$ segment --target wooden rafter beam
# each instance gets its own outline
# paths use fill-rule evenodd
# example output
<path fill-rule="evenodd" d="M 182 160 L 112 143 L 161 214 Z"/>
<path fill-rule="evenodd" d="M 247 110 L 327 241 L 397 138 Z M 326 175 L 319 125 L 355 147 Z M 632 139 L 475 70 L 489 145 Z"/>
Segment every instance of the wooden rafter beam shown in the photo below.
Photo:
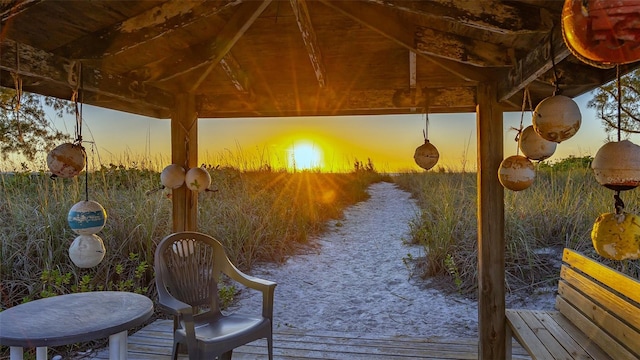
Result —
<path fill-rule="evenodd" d="M 16 74 L 28 79 L 31 84 L 50 84 L 60 87 L 69 87 L 67 101 L 71 98 L 73 91 L 81 86 L 85 99 L 91 99 L 97 102 L 116 101 L 123 103 L 140 104 L 156 110 L 158 114 L 165 114 L 173 103 L 173 95 L 150 85 L 141 83 L 117 74 L 108 73 L 98 68 L 82 65 L 77 61 L 64 58 L 30 46 L 25 44 L 20 44 L 5 38 L 0 45 L 1 47 L 0 70 Z M 78 84 L 76 70 L 78 66 L 82 66 L 82 84 Z"/>
<path fill-rule="evenodd" d="M 38 4 L 44 0 L 26 0 L 22 1 L 12 1 L 4 2 L 0 3 L 0 22 L 5 23 L 13 17 L 19 15 L 23 11 L 27 10 L 32 6 Z"/>
<path fill-rule="evenodd" d="M 495 1 L 485 0 L 474 0 L 470 2 L 460 2 L 466 5 L 463 7 L 456 6 L 456 1 L 445 2 L 433 1 L 400 1 L 378 0 L 368 0 L 370 3 L 383 6 L 387 9 L 391 9 L 421 17 L 427 22 L 432 21 L 445 21 L 497 34 L 519 34 L 539 31 L 548 29 L 549 21 L 548 14 L 541 12 L 534 12 L 520 6 L 515 6 L 502 2 L 499 6 L 495 6 Z M 465 6 L 473 2 L 474 6 Z"/>
<path fill-rule="evenodd" d="M 510 71 L 508 75 L 499 82 L 497 92 L 499 101 L 505 101 L 512 97 L 515 93 L 523 89 L 529 84 L 534 81 L 553 68 L 553 63 L 557 64 L 570 55 L 570 52 L 564 43 L 560 26 L 556 26 L 543 43 L 542 43 L 527 55 L 518 61 Z"/>
<path fill-rule="evenodd" d="M 351 18 L 363 25 L 368 27 L 409 50 L 415 52 L 423 58 L 437 65 L 446 71 L 460 78 L 470 82 L 475 82 L 482 81 L 487 74 L 481 74 L 471 67 L 443 58 L 437 58 L 426 53 L 422 50 L 418 50 L 415 43 L 414 33 L 415 29 L 408 27 L 402 19 L 390 13 L 387 9 L 374 4 L 369 4 L 352 1 L 340 1 L 318 0 L 333 9 L 338 11 Z"/>
<path fill-rule="evenodd" d="M 216 2 L 202 1 L 169 1 L 99 32 L 90 34 L 66 45 L 54 52 L 58 55 L 74 59 L 100 59 L 116 55 L 126 51 L 141 47 L 157 38 L 169 35 L 179 29 L 187 26 L 204 18 L 214 16 L 222 11 L 239 4 L 241 0 L 236 0 L 220 4 Z"/>
<path fill-rule="evenodd" d="M 220 65 L 222 69 L 229 78 L 238 92 L 244 94 L 250 95 L 251 96 L 254 92 L 250 80 L 242 68 L 233 55 L 229 51 L 220 61 Z"/>
<path fill-rule="evenodd" d="M 194 92 L 204 80 L 210 72 L 229 52 L 235 44 L 269 5 L 272 0 L 263 0 L 247 3 L 243 3 L 210 45 L 209 47 L 205 47 L 205 56 L 209 57 L 208 66 L 191 88 L 189 92 Z"/>
<path fill-rule="evenodd" d="M 316 76 L 320 88 L 324 88 L 327 82 L 327 78 L 321 50 L 317 40 L 316 34 L 312 24 L 306 0 L 289 0 L 303 39 L 308 54 Z"/>
<path fill-rule="evenodd" d="M 196 92 L 198 87 L 221 60 L 228 53 L 238 40 L 271 2 L 271 0 L 245 2 L 238 6 L 236 12 L 212 41 L 198 44 L 183 52 L 183 56 L 177 59 L 167 58 L 146 66 L 136 72 L 145 82 L 154 82 L 171 81 L 197 69 L 201 72 L 198 78 L 193 84 L 186 85 L 189 92 Z"/>
<path fill-rule="evenodd" d="M 30 8 L 31 6 L 36 5 L 44 0 L 23 0 L 25 1 L 20 1 L 4 2 L 0 3 L 0 20 L 3 24 L 9 21 L 13 17 Z"/>

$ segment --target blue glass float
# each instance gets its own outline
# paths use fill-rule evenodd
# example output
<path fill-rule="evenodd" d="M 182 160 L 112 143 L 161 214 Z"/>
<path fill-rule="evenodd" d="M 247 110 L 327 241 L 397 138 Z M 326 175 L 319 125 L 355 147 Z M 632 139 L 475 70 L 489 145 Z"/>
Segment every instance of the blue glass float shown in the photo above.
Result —
<path fill-rule="evenodd" d="M 91 201 L 81 201 L 72 206 L 68 214 L 67 220 L 69 225 L 74 232 L 80 235 L 89 235 L 94 234 L 102 230 L 106 223 L 107 215 L 105 209 L 99 203 L 89 200 Z"/>

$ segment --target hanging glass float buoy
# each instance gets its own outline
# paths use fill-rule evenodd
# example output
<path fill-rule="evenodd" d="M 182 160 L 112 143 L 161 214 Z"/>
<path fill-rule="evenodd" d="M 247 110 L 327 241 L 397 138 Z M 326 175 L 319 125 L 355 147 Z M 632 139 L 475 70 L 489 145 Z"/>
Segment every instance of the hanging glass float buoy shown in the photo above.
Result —
<path fill-rule="evenodd" d="M 520 135 L 518 141 L 520 150 L 522 151 L 523 155 L 532 160 L 542 161 L 552 156 L 556 150 L 557 144 L 556 142 L 548 141 L 537 134 L 532 125 L 530 125 L 523 130 Z"/>
<path fill-rule="evenodd" d="M 106 223 L 107 216 L 106 211 L 102 205 L 95 201 L 88 200 L 90 201 L 81 201 L 72 206 L 68 214 L 67 219 L 70 228 L 76 233 L 80 235 L 88 235 L 97 233 L 103 229 Z"/>
<path fill-rule="evenodd" d="M 195 167 L 188 170 L 185 176 L 185 182 L 190 190 L 195 191 L 202 192 L 207 190 L 211 184 L 212 180 L 210 174 L 204 169 L 199 167 Z"/>
<path fill-rule="evenodd" d="M 171 189 L 176 189 L 180 187 L 184 184 L 185 180 L 185 172 L 184 168 L 179 165 L 175 164 L 171 164 L 164 168 L 160 176 L 161 182 L 164 187 Z"/>
<path fill-rule="evenodd" d="M 565 0 L 562 12 L 561 20 L 563 37 L 568 49 L 580 60 L 592 66 L 603 68 L 610 68 L 616 65 L 631 63 L 640 60 L 640 15 L 640 2 L 636 0 Z"/>
<path fill-rule="evenodd" d="M 102 239 L 98 236 L 94 234 L 88 235 L 80 235 L 74 239 L 69 249 L 69 255 L 72 262 L 77 266 L 81 268 L 89 268 L 98 265 L 103 259 L 106 253 L 106 250 Z"/>
<path fill-rule="evenodd" d="M 86 158 L 86 153 L 80 144 L 65 143 L 58 146 L 49 152 L 47 156 L 47 163 L 48 167 L 53 174 L 59 177 L 66 178 L 71 178 L 78 175 L 85 168 Z"/>
<path fill-rule="evenodd" d="M 526 157 L 519 155 L 515 155 L 505 158 L 501 163 L 498 172 L 498 177 L 501 184 L 506 188 L 513 191 L 521 191 L 531 186 L 535 178 L 535 169 L 533 163 Z"/>
<path fill-rule="evenodd" d="M 640 217 L 634 214 L 623 212 L 619 214 L 613 213 L 608 213 L 600 215 L 595 222 L 591 234 L 592 241 L 594 248 L 599 255 L 609 259 L 615 260 L 640 259 L 640 233 Z"/>
<path fill-rule="evenodd" d="M 581 125 L 581 115 L 579 107 L 573 99 L 562 95 L 553 95 L 542 100 L 536 107 L 533 114 L 532 121 L 534 129 L 543 139 L 554 142 L 559 143 L 570 138 L 576 134 Z"/>
<path fill-rule="evenodd" d="M 433 168 L 439 160 L 439 153 L 436 147 L 427 140 L 425 140 L 425 143 L 417 148 L 416 149 L 414 155 L 414 159 L 417 165 L 426 170 Z"/>
<path fill-rule="evenodd" d="M 613 190 L 619 191 L 630 190 L 640 185 L 640 147 L 628 140 L 607 143 L 598 150 L 591 165 L 594 172 L 595 177 L 599 184 Z"/>

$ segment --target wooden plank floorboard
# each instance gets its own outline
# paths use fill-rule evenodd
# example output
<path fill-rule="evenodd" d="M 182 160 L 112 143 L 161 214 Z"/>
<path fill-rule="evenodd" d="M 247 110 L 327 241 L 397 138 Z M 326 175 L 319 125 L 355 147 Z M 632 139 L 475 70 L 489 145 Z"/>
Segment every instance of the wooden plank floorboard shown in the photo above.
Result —
<path fill-rule="evenodd" d="M 446 338 L 429 338 L 388 336 L 373 334 L 359 334 L 324 331 L 289 329 L 274 329 L 274 359 L 291 360 L 298 359 L 369 360 L 434 359 L 450 360 L 457 359 L 462 360 L 477 359 L 477 339 L 469 338 L 452 339 Z M 170 360 L 172 342 L 172 322 L 168 320 L 157 320 L 129 337 L 128 342 L 128 350 L 129 360 Z M 267 351 L 266 340 L 259 340 L 233 350 L 233 360 L 267 360 Z M 514 359 L 522 360 L 531 359 L 518 344 L 514 343 Z M 105 360 L 109 358 L 108 349 L 103 349 L 85 359 Z M 187 360 L 187 355 L 180 355 L 179 360 Z"/>

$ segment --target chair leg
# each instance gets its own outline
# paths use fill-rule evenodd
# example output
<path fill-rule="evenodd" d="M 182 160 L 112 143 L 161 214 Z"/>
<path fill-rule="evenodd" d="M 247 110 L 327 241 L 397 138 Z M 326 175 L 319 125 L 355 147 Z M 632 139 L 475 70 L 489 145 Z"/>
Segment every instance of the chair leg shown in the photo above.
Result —
<path fill-rule="evenodd" d="M 219 358 L 221 360 L 231 360 L 232 358 L 232 351 L 234 350 L 230 350 L 222 354 Z"/>
<path fill-rule="evenodd" d="M 177 360 L 178 356 L 179 347 L 179 343 L 178 343 L 174 341 L 172 351 L 172 358 L 173 360 Z"/>
<path fill-rule="evenodd" d="M 273 360 L 273 340 L 272 335 L 271 335 L 267 337 L 268 349 L 268 358 L 269 360 Z"/>

